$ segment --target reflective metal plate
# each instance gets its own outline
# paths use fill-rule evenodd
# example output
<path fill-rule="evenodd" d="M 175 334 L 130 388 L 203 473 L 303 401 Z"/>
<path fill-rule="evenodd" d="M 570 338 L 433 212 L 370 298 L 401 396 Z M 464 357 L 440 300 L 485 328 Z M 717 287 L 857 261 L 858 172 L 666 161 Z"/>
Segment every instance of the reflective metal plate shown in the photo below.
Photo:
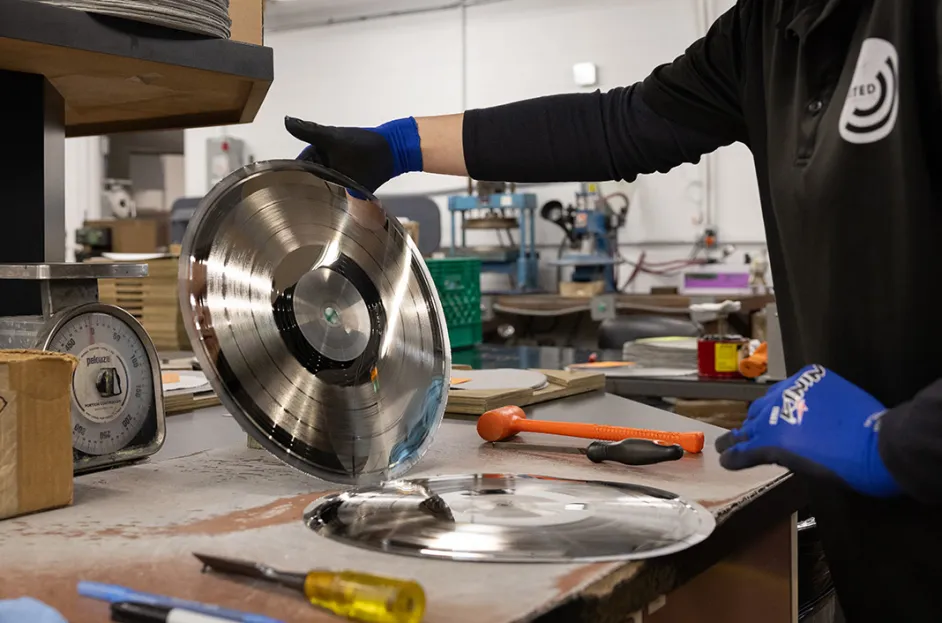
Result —
<path fill-rule="evenodd" d="M 374 550 L 415 556 L 470 561 L 512 562 L 559 562 L 627 560 L 655 557 L 683 550 L 705 539 L 715 528 L 715 519 L 704 507 L 662 490 L 628 484 L 563 479 L 530 475 L 482 474 L 476 475 L 403 480 L 327 496 L 310 505 L 303 516 L 306 524 L 316 532 L 331 539 Z"/>
<path fill-rule="evenodd" d="M 180 298 L 187 333 L 202 367 L 224 405 L 255 440 L 286 463 L 325 480 L 349 484 L 373 483 L 402 476 L 424 453 L 442 420 L 450 374 L 450 350 L 442 308 L 425 264 L 400 222 L 388 217 L 376 201 L 348 200 L 344 187 L 357 187 L 356 183 L 318 165 L 294 161 L 273 161 L 248 165 L 227 177 L 203 200 L 184 237 L 180 265 Z"/>

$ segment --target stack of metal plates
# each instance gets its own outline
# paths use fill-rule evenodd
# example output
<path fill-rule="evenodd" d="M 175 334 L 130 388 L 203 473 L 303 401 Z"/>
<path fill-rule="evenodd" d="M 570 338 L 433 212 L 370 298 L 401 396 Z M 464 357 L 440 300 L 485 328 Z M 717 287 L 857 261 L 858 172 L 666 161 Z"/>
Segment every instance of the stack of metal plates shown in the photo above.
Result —
<path fill-rule="evenodd" d="M 42 3 L 153 24 L 170 28 L 218 38 L 228 39 L 230 35 L 229 0 L 38 0 Z"/>
<path fill-rule="evenodd" d="M 679 337 L 668 337 L 664 338 L 648 338 L 625 343 L 622 350 L 622 356 L 625 361 L 632 361 L 643 362 L 646 367 L 660 367 L 696 370 L 697 366 L 697 338 Z"/>

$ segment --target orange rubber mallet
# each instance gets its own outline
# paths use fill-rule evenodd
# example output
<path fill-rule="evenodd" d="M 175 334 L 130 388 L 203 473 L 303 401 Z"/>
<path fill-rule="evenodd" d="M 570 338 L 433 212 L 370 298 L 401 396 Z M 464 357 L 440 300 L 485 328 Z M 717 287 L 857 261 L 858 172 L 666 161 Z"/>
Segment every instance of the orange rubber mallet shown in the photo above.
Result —
<path fill-rule="evenodd" d="M 516 406 L 506 406 L 483 413 L 477 421 L 477 431 L 481 438 L 490 442 L 502 441 L 520 432 L 530 432 L 609 441 L 618 441 L 631 438 L 647 439 L 661 443 L 679 445 L 687 452 L 700 454 L 704 445 L 704 434 L 700 432 L 672 432 L 584 423 L 569 423 L 527 419 L 522 409 Z"/>

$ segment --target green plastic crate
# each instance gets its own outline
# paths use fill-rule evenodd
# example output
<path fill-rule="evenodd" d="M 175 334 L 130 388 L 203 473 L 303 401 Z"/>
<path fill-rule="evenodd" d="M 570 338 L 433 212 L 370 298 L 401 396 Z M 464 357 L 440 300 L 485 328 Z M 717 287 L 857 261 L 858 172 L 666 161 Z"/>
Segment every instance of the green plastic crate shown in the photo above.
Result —
<path fill-rule="evenodd" d="M 445 315 L 449 338 L 452 349 L 466 348 L 482 343 L 481 296 L 480 287 L 481 261 L 476 258 L 443 258 L 425 260 L 439 295 Z"/>

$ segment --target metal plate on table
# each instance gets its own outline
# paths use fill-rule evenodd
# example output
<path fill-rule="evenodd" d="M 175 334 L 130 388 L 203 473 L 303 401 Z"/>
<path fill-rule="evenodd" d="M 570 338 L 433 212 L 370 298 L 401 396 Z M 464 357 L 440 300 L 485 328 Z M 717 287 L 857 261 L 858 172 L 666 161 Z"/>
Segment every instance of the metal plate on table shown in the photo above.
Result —
<path fill-rule="evenodd" d="M 683 550 L 709 537 L 715 526 L 715 519 L 704 507 L 662 490 L 630 484 L 564 479 L 531 475 L 482 474 L 396 481 L 327 496 L 310 505 L 303 516 L 307 526 L 323 536 L 363 548 L 413 556 L 468 561 L 503 562 L 552 562 L 559 563 L 645 559 Z"/>
<path fill-rule="evenodd" d="M 44 281 L 78 280 L 133 278 L 147 277 L 149 268 L 146 264 L 94 262 L 83 263 L 73 262 L 51 263 L 16 264 L 0 264 L 0 279 Z"/>
<path fill-rule="evenodd" d="M 344 188 L 356 188 L 372 199 L 371 195 L 352 181 L 322 167 L 299 161 L 271 161 L 248 165 L 228 176 L 207 195 L 191 221 L 181 247 L 180 300 L 187 332 L 200 364 L 222 402 L 253 439 L 287 464 L 325 480 L 349 484 L 367 484 L 400 477 L 423 456 L 442 420 L 450 377 L 450 348 L 441 304 L 423 259 L 400 223 L 373 201 L 348 200 Z"/>

